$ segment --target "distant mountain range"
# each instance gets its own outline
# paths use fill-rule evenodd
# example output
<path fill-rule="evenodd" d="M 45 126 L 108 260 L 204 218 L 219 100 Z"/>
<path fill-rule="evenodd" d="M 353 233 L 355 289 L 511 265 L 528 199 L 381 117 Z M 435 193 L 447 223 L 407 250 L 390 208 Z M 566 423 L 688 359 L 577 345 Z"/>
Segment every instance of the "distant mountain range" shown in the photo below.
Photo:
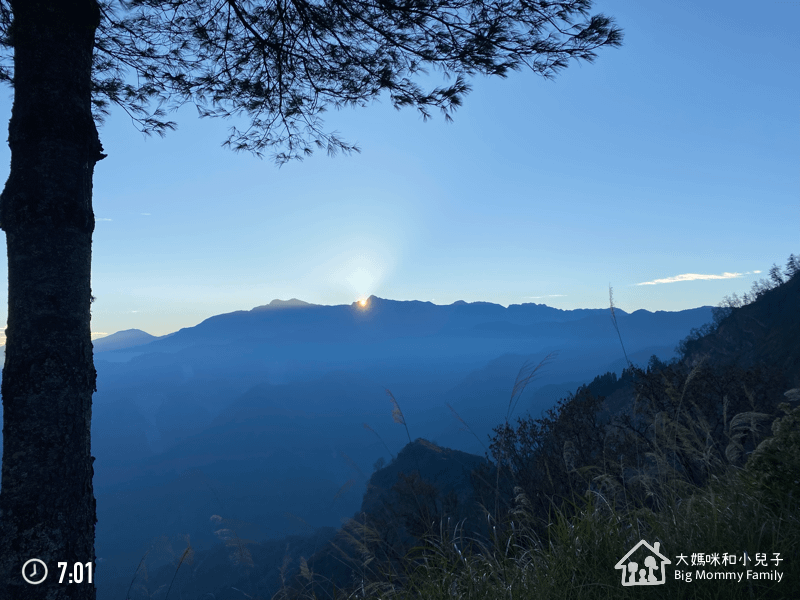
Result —
<path fill-rule="evenodd" d="M 415 345 L 412 340 L 423 341 L 419 346 L 430 347 L 429 338 L 434 337 L 460 342 L 452 348 L 459 354 L 485 355 L 493 340 L 529 340 L 556 339 L 578 334 L 588 344 L 607 340 L 610 326 L 609 309 L 562 310 L 534 303 L 504 306 L 482 302 L 468 303 L 460 301 L 444 306 L 420 301 L 400 302 L 371 296 L 363 306 L 358 301 L 350 305 L 327 306 L 310 304 L 294 298 L 288 301 L 274 300 L 267 305 L 212 317 L 195 326 L 157 338 L 139 330 L 126 330 L 95 341 L 95 351 L 103 361 L 123 362 L 144 354 L 156 352 L 172 353 L 200 345 L 224 345 L 240 340 L 276 345 L 299 344 L 372 344 L 405 339 L 408 347 Z M 649 312 L 642 309 L 630 314 L 617 310 L 618 318 L 630 324 L 628 334 L 631 345 L 671 328 L 682 331 L 710 320 L 710 306 L 676 312 Z"/>
<path fill-rule="evenodd" d="M 141 512 L 150 495 L 165 498 L 179 490 L 209 499 L 213 485 L 225 501 L 225 516 L 194 524 L 196 533 L 219 522 L 242 538 L 250 524 L 230 520 L 231 516 L 249 521 L 268 510 L 263 499 L 270 497 L 269 483 L 299 464 L 298 451 L 289 440 L 302 440 L 303 451 L 316 458 L 316 472 L 307 465 L 302 472 L 319 476 L 316 491 L 324 499 L 326 485 L 332 505 L 359 507 L 372 521 L 382 518 L 384 499 L 393 518 L 403 524 L 402 493 L 393 487 L 401 482 L 398 474 L 416 471 L 443 493 L 454 492 L 459 507 L 467 507 L 471 481 L 470 470 L 485 461 L 479 449 L 470 454 L 429 444 L 423 437 L 454 447 L 475 439 L 463 431 L 449 437 L 443 424 L 456 421 L 440 407 L 449 402 L 472 428 L 484 433 L 504 418 L 514 378 L 525 358 L 542 359 L 547 348 L 538 349 L 543 339 L 558 342 L 576 381 L 565 381 L 546 368 L 520 412 L 535 413 L 588 381 L 577 373 L 603 361 L 617 373 L 625 363 L 607 311 L 577 313 L 528 306 L 510 311 L 494 305 L 457 303 L 440 312 L 418 303 L 397 303 L 371 298 L 375 325 L 360 334 L 395 341 L 399 332 L 442 350 L 436 373 L 417 387 L 425 392 L 414 400 L 415 387 L 405 381 L 406 392 L 394 394 L 403 407 L 403 418 L 416 442 L 408 443 L 403 426 L 390 422 L 390 408 L 380 387 L 404 383 L 404 379 L 385 383 L 392 373 L 380 370 L 378 352 L 366 372 L 378 373 L 377 381 L 348 370 L 335 370 L 305 382 L 256 385 L 233 401 L 202 431 L 143 462 L 143 471 L 150 471 L 154 485 L 146 492 L 117 492 L 116 501 L 105 496 L 98 506 L 115 506 L 123 513 Z M 760 362 L 777 367 L 800 386 L 800 313 L 796 310 L 800 281 L 800 276 L 723 318 L 718 329 L 687 343 L 689 366 L 704 357 L 719 365 L 732 364 L 748 367 Z M 196 554 L 202 566 L 183 578 L 181 590 L 190 598 L 218 597 L 257 584 L 271 596 L 281 581 L 279 569 L 285 559 L 295 566 L 303 555 L 310 570 L 345 585 L 352 575 L 339 554 L 324 544 L 331 539 L 339 550 L 348 544 L 348 535 L 325 526 L 306 538 L 267 539 L 247 546 L 256 567 L 241 575 L 227 545 L 218 543 Z M 340 322 L 332 326 L 315 311 L 315 328 L 298 318 L 264 322 L 253 314 L 292 303 L 301 312 L 314 306 L 294 300 L 216 318 L 184 337 L 219 344 L 225 329 L 253 339 L 270 339 L 273 344 L 286 344 L 288 335 L 306 336 L 310 347 L 338 327 L 343 339 L 358 338 L 359 324 L 348 311 L 358 307 L 332 307 Z M 617 311 L 618 324 L 630 359 L 642 366 L 654 346 L 641 347 L 641 343 L 662 341 L 670 327 L 672 337 L 684 339 L 697 315 L 711 317 L 710 312 L 654 313 Z M 511 346 L 522 338 L 534 354 L 505 353 L 471 367 L 444 366 L 449 339 L 467 346 L 479 338 L 490 346 L 502 338 Z M 635 399 L 630 381 L 604 375 L 607 370 L 595 365 L 592 393 L 604 396 L 610 410 L 629 411 Z M 129 588 L 132 570 L 115 581 L 106 576 L 97 591 L 101 600 L 121 597 Z M 176 573 L 173 564 L 149 570 L 148 586 L 170 585 Z M 266 482 L 246 475 L 237 461 L 271 465 Z M 114 522 L 118 534 L 131 543 L 137 517 L 130 515 L 128 529 Z M 291 512 L 295 515 L 314 510 L 300 494 Z M 236 352 L 240 344 L 254 350 L 258 344 L 241 340 L 216 347 Z M 348 467 L 334 483 L 330 478 L 335 469 L 330 457 Z M 154 483 L 169 466 L 176 472 L 171 483 Z M 188 531 L 188 524 L 162 523 L 162 531 Z M 245 503 L 234 504 L 232 497 L 250 497 L 257 508 L 249 513 Z M 400 325 L 409 313 L 423 316 L 404 330 Z M 384 439 L 352 424 L 362 418 Z M 360 488 L 360 506 L 346 500 L 354 488 Z M 594 342 L 604 350 L 600 357 L 584 350 Z M 286 498 L 300 488 L 296 487 L 277 485 Z M 667 344 L 656 355 L 664 361 L 672 356 Z M 334 452 L 323 460 L 323 448 L 334 439 Z M 197 534 L 190 539 L 196 551 L 204 538 Z M 410 364 L 405 379 L 422 373 Z M 186 514 L 192 510 L 185 500 L 176 511 Z M 654 339 L 640 339 L 642 330 L 649 330 Z M 369 477 L 369 462 L 377 456 L 373 474 Z M 469 512 L 453 517 L 462 525 Z M 340 440 L 353 437 L 350 449 Z M 123 493 L 129 495 L 126 505 L 118 500 Z M 455 384 L 433 386 L 444 379 Z M 316 427 L 308 423 L 324 415 Z M 152 345 L 164 351 L 168 344 Z M 583 353 L 574 347 L 583 343 Z"/>
<path fill-rule="evenodd" d="M 93 341 L 94 351 L 96 353 L 106 352 L 129 349 L 145 345 L 156 340 L 163 339 L 173 336 L 175 332 L 161 336 L 153 336 L 144 331 L 137 329 L 129 329 L 120 331 Z M 293 298 L 287 301 L 276 299 L 272 301 L 267 305 L 256 307 L 250 312 L 265 310 L 298 307 L 304 307 L 319 306 Z"/>
<path fill-rule="evenodd" d="M 172 333 L 164 336 L 154 336 L 138 329 L 127 329 L 93 341 L 94 351 L 96 353 L 113 351 L 126 349 L 144 345 L 158 339 L 162 339 L 173 335 Z"/>
<path fill-rule="evenodd" d="M 360 507 L 373 464 L 407 444 L 406 428 L 393 421 L 387 388 L 400 404 L 410 436 L 426 438 L 453 449 L 482 455 L 492 429 L 507 417 L 514 380 L 527 360 L 535 365 L 554 352 L 520 399 L 511 419 L 528 412 L 536 415 L 599 374 L 620 370 L 627 364 L 608 309 L 559 310 L 539 303 L 504 306 L 482 302 L 435 305 L 428 302 L 388 300 L 372 296 L 364 303 L 324 307 L 293 299 L 212 317 L 196 325 L 159 338 L 138 330 L 121 331 L 94 341 L 98 392 L 94 395 L 92 434 L 98 514 L 97 536 L 98 578 L 130 574 L 155 538 L 190 535 L 194 549 L 209 548 L 219 541 L 208 523 L 212 514 L 241 521 L 240 536 L 259 540 L 308 531 L 308 527 L 336 526 Z M 636 364 L 645 365 L 652 354 L 668 361 L 679 341 L 712 319 L 711 306 L 675 312 L 614 311 L 627 355 Z M 473 430 L 466 433 L 447 405 Z"/>

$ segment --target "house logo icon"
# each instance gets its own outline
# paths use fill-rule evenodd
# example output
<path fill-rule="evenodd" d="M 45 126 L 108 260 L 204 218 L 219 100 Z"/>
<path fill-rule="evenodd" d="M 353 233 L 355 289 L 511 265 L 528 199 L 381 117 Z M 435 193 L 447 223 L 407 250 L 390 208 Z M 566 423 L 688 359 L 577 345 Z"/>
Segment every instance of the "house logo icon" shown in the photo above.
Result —
<path fill-rule="evenodd" d="M 652 546 L 642 539 L 615 565 L 615 569 L 622 570 L 622 586 L 647 585 L 660 585 L 666 582 L 665 565 L 672 564 L 670 560 L 659 552 L 659 541 Z M 640 554 L 643 558 L 643 566 L 633 560 L 633 555 L 644 546 Z M 660 573 L 660 579 L 656 573 Z"/>

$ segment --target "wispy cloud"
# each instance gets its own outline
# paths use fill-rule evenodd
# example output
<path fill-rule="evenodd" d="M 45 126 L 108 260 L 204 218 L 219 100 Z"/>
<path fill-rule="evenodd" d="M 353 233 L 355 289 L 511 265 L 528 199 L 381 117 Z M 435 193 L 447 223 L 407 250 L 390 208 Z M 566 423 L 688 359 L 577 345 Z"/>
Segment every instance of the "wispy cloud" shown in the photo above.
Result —
<path fill-rule="evenodd" d="M 145 216 L 151 216 L 151 213 L 140 213 L 140 215 Z"/>
<path fill-rule="evenodd" d="M 524 298 L 529 299 L 540 299 L 544 298 L 561 297 L 566 297 L 566 295 L 562 294 L 550 294 L 552 295 L 538 296 L 524 296 Z"/>
<path fill-rule="evenodd" d="M 94 220 L 99 221 L 107 221 L 109 222 L 114 220 L 110 218 L 97 218 Z"/>
<path fill-rule="evenodd" d="M 684 281 L 709 280 L 731 279 L 738 278 L 748 275 L 761 273 L 760 269 L 755 271 L 743 273 L 732 273 L 726 272 L 720 275 L 710 274 L 697 274 L 691 273 L 683 274 L 667 278 L 653 280 L 651 281 L 634 284 L 638 286 L 645 285 L 654 285 L 677 282 Z"/>

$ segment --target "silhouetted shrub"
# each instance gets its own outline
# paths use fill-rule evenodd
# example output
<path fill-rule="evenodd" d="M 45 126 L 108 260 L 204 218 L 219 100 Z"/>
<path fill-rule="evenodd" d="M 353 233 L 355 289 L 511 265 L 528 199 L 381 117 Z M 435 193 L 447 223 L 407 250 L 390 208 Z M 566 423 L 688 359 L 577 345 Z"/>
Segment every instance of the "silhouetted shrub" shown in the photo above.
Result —
<path fill-rule="evenodd" d="M 792 408 L 786 403 L 782 403 L 779 408 L 786 414 L 773 422 L 771 427 L 773 436 L 760 443 L 748 460 L 744 472 L 745 480 L 754 487 L 764 492 L 770 502 L 780 504 L 794 501 L 796 505 L 800 497 L 800 406 Z"/>

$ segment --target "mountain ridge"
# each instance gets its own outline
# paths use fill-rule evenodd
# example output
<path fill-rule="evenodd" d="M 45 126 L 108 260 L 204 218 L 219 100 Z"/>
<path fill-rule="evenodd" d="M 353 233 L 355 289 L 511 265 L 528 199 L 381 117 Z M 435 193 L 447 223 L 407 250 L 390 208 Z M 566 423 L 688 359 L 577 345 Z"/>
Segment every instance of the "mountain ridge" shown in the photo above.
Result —
<path fill-rule="evenodd" d="M 268 342 L 283 339 L 298 343 L 359 343 L 384 341 L 390 338 L 418 339 L 440 334 L 456 337 L 471 336 L 476 328 L 486 330 L 479 337 L 501 338 L 513 329 L 515 338 L 542 337 L 547 333 L 563 336 L 565 323 L 572 322 L 572 329 L 585 332 L 590 323 L 595 335 L 606 335 L 596 317 L 607 313 L 608 309 L 583 309 L 563 310 L 536 303 L 513 304 L 506 307 L 494 303 L 457 301 L 449 305 L 436 305 L 429 302 L 387 300 L 373 295 L 368 298 L 365 307 L 358 302 L 347 305 L 315 305 L 293 298 L 287 301 L 274 300 L 267 305 L 212 316 L 191 327 L 186 327 L 168 335 L 146 340 L 142 335 L 137 343 L 126 346 L 120 341 L 112 347 L 100 347 L 106 361 L 126 360 L 148 352 L 173 352 L 199 344 L 214 344 L 235 339 L 251 338 Z M 619 309 L 615 311 L 620 323 L 630 323 L 635 327 L 649 320 L 665 321 L 674 318 L 673 328 L 684 329 L 683 321 L 704 322 L 710 319 L 711 306 L 678 311 L 647 311 L 642 309 L 629 313 Z M 502 325 L 491 326 L 491 321 Z"/>

